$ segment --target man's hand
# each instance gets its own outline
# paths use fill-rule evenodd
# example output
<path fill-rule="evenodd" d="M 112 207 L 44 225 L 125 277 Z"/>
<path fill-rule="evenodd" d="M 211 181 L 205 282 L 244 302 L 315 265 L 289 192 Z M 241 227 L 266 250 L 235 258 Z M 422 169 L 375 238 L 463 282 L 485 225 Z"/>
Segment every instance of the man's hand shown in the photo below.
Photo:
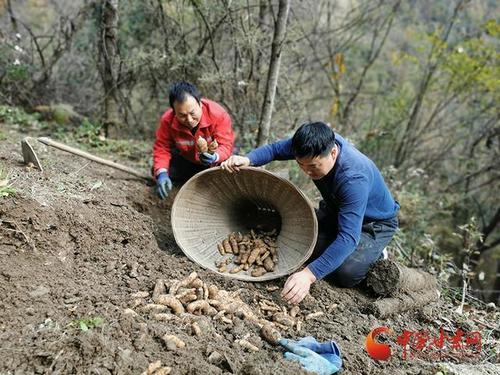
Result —
<path fill-rule="evenodd" d="M 219 155 L 216 153 L 211 154 L 207 152 L 202 152 L 204 153 L 200 153 L 199 158 L 200 161 L 203 165 L 208 166 L 209 166 L 217 162 L 219 158 Z"/>
<path fill-rule="evenodd" d="M 286 359 L 298 361 L 305 370 L 320 375 L 330 375 L 336 373 L 341 368 L 341 361 L 339 357 L 335 356 L 334 360 L 332 361 L 328 358 L 319 354 L 312 350 L 300 344 L 301 343 L 285 339 L 281 339 L 277 342 L 289 351 L 284 354 Z"/>
<path fill-rule="evenodd" d="M 284 299 L 289 303 L 293 304 L 297 304 L 301 302 L 309 292 L 311 284 L 316 281 L 316 278 L 312 272 L 306 267 L 302 271 L 292 274 L 287 280 L 284 286 L 283 290 L 281 294 Z"/>
<path fill-rule="evenodd" d="M 227 171 L 231 173 L 240 171 L 240 167 L 250 166 L 250 159 L 247 157 L 236 155 L 232 155 L 226 160 L 222 163 L 221 162 L 221 167 Z"/>
<path fill-rule="evenodd" d="M 156 191 L 158 195 L 161 199 L 166 199 L 168 195 L 172 189 L 172 183 L 169 177 L 167 172 L 160 172 L 156 177 Z"/>

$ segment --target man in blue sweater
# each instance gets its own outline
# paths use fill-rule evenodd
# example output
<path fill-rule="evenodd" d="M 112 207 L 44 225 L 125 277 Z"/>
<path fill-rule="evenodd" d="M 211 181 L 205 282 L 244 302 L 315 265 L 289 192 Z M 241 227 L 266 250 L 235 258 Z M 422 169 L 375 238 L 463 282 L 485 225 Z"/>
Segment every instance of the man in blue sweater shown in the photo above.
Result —
<path fill-rule="evenodd" d="M 343 287 L 353 287 L 364 279 L 370 266 L 381 257 L 384 248 L 392 238 L 398 226 L 397 215 L 399 204 L 392 197 L 379 170 L 371 160 L 323 122 L 302 124 L 293 137 L 260 147 L 250 152 L 246 157 L 234 155 L 220 165 L 229 172 L 238 172 L 240 167 L 264 165 L 274 160 L 288 160 L 295 159 L 299 166 L 313 181 L 319 190 L 323 198 L 316 213 L 318 218 L 319 230 L 317 243 L 309 263 L 304 269 L 291 275 L 285 284 L 282 295 L 288 302 L 298 304 L 308 293 L 312 283 L 327 276 L 336 284 Z"/>

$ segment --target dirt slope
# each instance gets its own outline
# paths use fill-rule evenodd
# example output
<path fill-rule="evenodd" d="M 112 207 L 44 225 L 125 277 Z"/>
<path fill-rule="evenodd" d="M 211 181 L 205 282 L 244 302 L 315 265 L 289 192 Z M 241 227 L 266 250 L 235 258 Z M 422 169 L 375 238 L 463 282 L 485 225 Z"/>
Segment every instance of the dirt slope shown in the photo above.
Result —
<path fill-rule="evenodd" d="M 202 279 L 230 291 L 241 289 L 241 298 L 255 308 L 254 296 L 259 293 L 281 304 L 278 291 L 268 292 L 267 287 L 274 285 L 282 287 L 284 280 L 261 284 L 251 284 L 229 280 L 203 270 L 184 257 L 175 243 L 170 228 L 170 201 L 160 202 L 145 184 L 124 174 L 71 155 L 38 145 L 37 149 L 45 169 L 43 174 L 22 165 L 19 143 L 23 135 L 1 123 L 8 139 L 0 141 L 0 163 L 10 172 L 10 181 L 17 192 L 0 200 L 0 374 L 56 373 L 61 374 L 140 374 L 152 362 L 158 360 L 171 367 L 173 374 L 291 374 L 302 373 L 297 365 L 283 360 L 281 350 L 261 341 L 257 330 L 237 318 L 232 327 L 222 322 L 204 321 L 202 338 L 192 337 L 187 325 L 157 322 L 145 315 L 133 317 L 123 312 L 132 305 L 131 295 L 138 291 L 151 291 L 157 279 L 181 278 L 196 270 Z M 385 362 L 372 361 L 364 350 L 364 339 L 371 328 L 385 325 L 397 331 L 437 327 L 435 320 L 442 315 L 469 330 L 476 327 L 466 320 L 459 322 L 445 303 L 383 321 L 364 313 L 363 307 L 373 298 L 360 291 L 335 288 L 324 281 L 312 287 L 312 296 L 301 306 L 304 313 L 320 311 L 326 313 L 318 319 L 305 322 L 300 334 L 290 333 L 290 338 L 312 335 L 320 340 L 335 339 L 343 350 L 344 374 L 433 374 L 437 364 L 418 360 L 402 360 L 400 354 Z M 172 352 L 167 350 L 161 338 L 166 333 L 174 334 L 186 341 L 186 348 Z M 234 341 L 249 333 L 261 349 L 252 354 L 234 345 Z M 208 362 L 208 355 L 215 350 L 226 358 L 218 365 Z M 83 321 L 90 329 L 81 330 Z"/>

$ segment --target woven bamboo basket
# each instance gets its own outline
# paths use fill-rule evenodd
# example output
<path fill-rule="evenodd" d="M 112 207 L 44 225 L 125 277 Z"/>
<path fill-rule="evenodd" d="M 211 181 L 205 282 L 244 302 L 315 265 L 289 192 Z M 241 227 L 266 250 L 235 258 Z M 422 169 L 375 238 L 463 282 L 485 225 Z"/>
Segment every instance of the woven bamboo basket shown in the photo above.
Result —
<path fill-rule="evenodd" d="M 240 172 L 231 174 L 218 167 L 203 171 L 195 175 L 178 191 L 172 207 L 171 220 L 175 240 L 187 257 L 201 266 L 227 277 L 248 281 L 265 281 L 288 275 L 296 270 L 310 257 L 316 242 L 318 225 L 314 209 L 305 195 L 290 182 L 263 169 L 251 167 L 243 168 Z M 215 262 L 223 258 L 216 247 L 232 232 L 248 233 L 250 229 L 277 230 L 278 260 L 274 270 L 259 277 L 252 277 L 248 271 L 232 274 L 218 272 Z"/>

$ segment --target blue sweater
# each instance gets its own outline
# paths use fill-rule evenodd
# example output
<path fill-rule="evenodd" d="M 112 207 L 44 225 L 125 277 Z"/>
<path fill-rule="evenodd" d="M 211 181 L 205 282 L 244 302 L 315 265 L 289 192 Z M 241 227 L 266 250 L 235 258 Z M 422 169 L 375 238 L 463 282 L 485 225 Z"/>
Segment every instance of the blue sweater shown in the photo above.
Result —
<path fill-rule="evenodd" d="M 322 178 L 314 181 L 330 211 L 337 217 L 338 228 L 332 228 L 332 231 L 337 232 L 336 238 L 320 257 L 310 263 L 308 267 L 318 280 L 329 274 L 339 267 L 356 248 L 359 242 L 363 223 L 372 221 L 389 219 L 395 217 L 400 206 L 393 198 L 384 181 L 380 172 L 373 162 L 342 137 L 336 134 L 336 143 L 338 147 L 338 155 L 334 166 L 330 172 Z M 275 160 L 290 160 L 295 159 L 292 150 L 292 139 L 286 139 L 275 143 L 262 146 L 250 152 L 247 156 L 250 160 L 252 166 L 260 166 Z"/>

